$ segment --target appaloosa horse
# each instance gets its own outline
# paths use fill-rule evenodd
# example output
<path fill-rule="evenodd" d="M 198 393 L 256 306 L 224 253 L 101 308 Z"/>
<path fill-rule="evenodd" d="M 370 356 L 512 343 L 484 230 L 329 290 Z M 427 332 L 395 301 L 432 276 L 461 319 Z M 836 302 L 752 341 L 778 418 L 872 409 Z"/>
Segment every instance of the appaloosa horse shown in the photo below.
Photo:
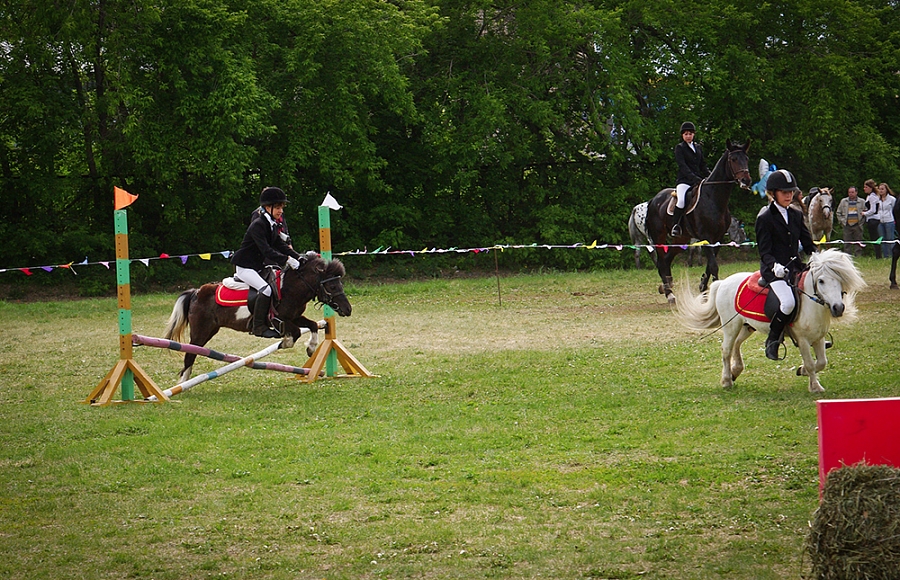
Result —
<path fill-rule="evenodd" d="M 732 189 L 736 185 L 749 190 L 752 182 L 748 168 L 749 158 L 748 154 L 749 144 L 736 144 L 728 140 L 726 150 L 720 158 L 709 176 L 690 192 L 682 222 L 682 235 L 668 241 L 672 225 L 672 218 L 667 209 L 673 199 L 674 188 L 663 189 L 650 201 L 647 218 L 647 232 L 653 244 L 660 246 L 657 262 L 657 269 L 662 282 L 659 291 L 665 294 L 668 301 L 674 303 L 675 297 L 672 291 L 672 280 L 671 265 L 674 258 L 686 248 L 692 238 L 709 242 L 710 244 L 721 243 L 731 223 L 731 215 L 728 205 Z M 718 266 L 716 258 L 719 247 L 707 246 L 703 247 L 707 258 L 707 267 L 701 278 L 700 291 L 705 291 L 710 281 L 718 279 Z"/>
<path fill-rule="evenodd" d="M 307 254 L 299 269 L 284 271 L 281 286 L 281 298 L 274 307 L 274 316 L 283 324 L 284 348 L 290 348 L 301 335 L 301 328 L 309 329 L 311 337 L 307 346 L 307 353 L 311 356 L 318 343 L 318 323 L 303 316 L 307 303 L 313 299 L 330 306 L 339 316 L 351 316 L 352 307 L 343 289 L 342 278 L 345 273 L 344 265 L 338 260 L 326 261 L 313 252 Z M 205 284 L 198 289 L 188 289 L 178 297 L 166 326 L 165 339 L 181 342 L 186 327 L 190 326 L 190 344 L 203 346 L 223 327 L 243 332 L 248 331 L 253 312 L 245 304 L 221 305 L 216 296 L 223 284 Z M 196 354 L 186 353 L 180 381 L 189 380 Z"/>

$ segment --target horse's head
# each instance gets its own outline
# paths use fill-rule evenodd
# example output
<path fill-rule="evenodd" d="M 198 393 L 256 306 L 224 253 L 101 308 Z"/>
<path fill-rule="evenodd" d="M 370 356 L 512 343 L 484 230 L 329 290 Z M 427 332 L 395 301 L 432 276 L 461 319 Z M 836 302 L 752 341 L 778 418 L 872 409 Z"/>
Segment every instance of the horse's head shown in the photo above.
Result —
<path fill-rule="evenodd" d="M 345 269 L 342 263 L 337 259 L 327 262 L 315 253 L 307 253 L 306 261 L 297 272 L 298 277 L 307 288 L 312 291 L 314 299 L 331 307 L 339 316 L 351 316 L 352 307 L 343 289 L 342 278 L 345 274 Z"/>
<path fill-rule="evenodd" d="M 840 317 L 846 315 L 850 317 L 855 317 L 855 295 L 867 285 L 854 264 L 851 256 L 833 248 L 820 252 L 814 253 L 810 258 L 808 279 L 804 286 L 804 291 L 808 292 L 809 279 L 811 282 L 813 295 L 828 309 L 833 317 Z"/>
<path fill-rule="evenodd" d="M 731 223 L 727 232 L 731 241 L 738 244 L 742 244 L 747 241 L 747 235 L 742 222 L 733 217 L 732 218 Z"/>
<path fill-rule="evenodd" d="M 749 157 L 748 152 L 750 144 L 749 140 L 744 144 L 732 143 L 730 139 L 726 143 L 726 173 L 743 189 L 750 190 L 752 183 L 752 179 L 749 170 Z"/>
<path fill-rule="evenodd" d="M 831 191 L 829 188 L 820 188 L 819 192 L 813 200 L 813 203 L 817 205 L 821 212 L 823 217 L 827 220 L 831 219 L 833 208 L 833 199 Z"/>

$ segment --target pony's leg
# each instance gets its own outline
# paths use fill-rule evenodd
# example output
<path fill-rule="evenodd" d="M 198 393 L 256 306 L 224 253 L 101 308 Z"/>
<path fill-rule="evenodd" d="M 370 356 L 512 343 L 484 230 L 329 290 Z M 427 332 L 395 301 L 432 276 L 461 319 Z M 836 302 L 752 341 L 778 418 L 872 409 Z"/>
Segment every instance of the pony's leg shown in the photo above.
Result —
<path fill-rule="evenodd" d="M 186 381 L 191 377 L 193 365 L 196 359 L 197 355 L 190 353 L 186 353 L 184 357 L 184 364 L 182 369 L 180 372 L 178 382 L 182 383 Z"/>
<path fill-rule="evenodd" d="M 735 377 L 732 366 L 735 355 L 740 359 L 740 354 L 739 345 L 736 340 L 740 333 L 740 329 L 736 328 L 735 324 L 731 323 L 722 328 L 723 335 L 722 344 L 722 359 L 723 365 L 721 379 L 721 384 L 723 388 L 732 388 Z"/>
<path fill-rule="evenodd" d="M 677 246 L 669 246 L 666 250 L 660 249 L 657 258 L 657 267 L 662 283 L 659 288 L 659 292 L 665 295 L 669 304 L 675 304 L 675 295 L 672 290 L 673 282 L 673 278 L 671 272 L 671 265 L 675 258 L 682 250 Z"/>
<path fill-rule="evenodd" d="M 754 329 L 748 325 L 742 323 L 741 328 L 737 336 L 732 350 L 731 371 L 732 379 L 736 380 L 745 368 L 742 356 L 741 349 L 742 344 L 753 334 Z"/>
<path fill-rule="evenodd" d="M 812 393 L 821 393 L 825 390 L 819 382 L 817 375 L 817 362 L 813 360 L 812 353 L 810 349 L 810 343 L 803 339 L 798 339 L 798 345 L 803 361 L 803 366 L 798 370 L 798 374 L 809 376 L 809 385 L 808 390 Z M 824 361 L 824 340 L 821 340 L 821 355 Z M 815 350 L 819 351 L 819 344 Z"/>
<path fill-rule="evenodd" d="M 308 356 L 312 356 L 318 345 L 318 329 L 319 331 L 318 323 L 303 316 L 301 316 L 297 323 L 298 327 L 308 329 L 310 332 L 310 338 L 307 344 L 307 352 Z"/>
<path fill-rule="evenodd" d="M 703 251 L 707 257 L 707 263 L 705 271 L 701 277 L 701 281 L 699 289 L 701 293 L 708 289 L 709 283 L 718 279 L 718 273 L 717 254 L 718 248 L 714 248 L 709 246 L 703 246 Z"/>

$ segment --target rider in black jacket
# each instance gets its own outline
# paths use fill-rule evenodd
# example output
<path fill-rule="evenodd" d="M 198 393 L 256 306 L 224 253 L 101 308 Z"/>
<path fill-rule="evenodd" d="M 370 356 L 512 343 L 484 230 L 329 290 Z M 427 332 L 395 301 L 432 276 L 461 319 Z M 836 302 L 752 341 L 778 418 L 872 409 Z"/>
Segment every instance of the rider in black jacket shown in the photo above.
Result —
<path fill-rule="evenodd" d="M 676 180 L 676 204 L 673 214 L 673 226 L 671 232 L 671 236 L 680 236 L 682 232 L 680 224 L 685 208 L 687 192 L 704 178 L 708 177 L 710 172 L 706 165 L 701 144 L 693 142 L 696 130 L 694 124 L 690 122 L 684 122 L 681 127 L 681 140 L 675 148 L 674 154 L 678 168 L 678 174 Z"/>
<path fill-rule="evenodd" d="M 769 175 L 766 185 L 767 192 L 773 197 L 772 203 L 757 218 L 755 229 L 760 260 L 761 276 L 779 300 L 779 307 L 771 321 L 769 335 L 766 341 L 765 354 L 770 359 L 777 361 L 785 327 L 796 302 L 790 284 L 806 267 L 798 255 L 800 246 L 808 255 L 815 251 L 816 247 L 800 211 L 790 206 L 794 193 L 799 191 L 794 177 L 789 171 L 782 169 Z"/>
<path fill-rule="evenodd" d="M 278 223 L 282 216 L 287 200 L 285 193 L 278 187 L 267 187 L 260 193 L 260 204 L 263 210 L 251 223 L 246 232 L 240 247 L 231 258 L 231 262 L 236 266 L 236 276 L 257 290 L 258 294 L 253 314 L 252 334 L 267 338 L 277 338 L 281 334 L 268 326 L 268 313 L 271 302 L 271 288 L 260 274 L 267 262 L 277 264 L 280 268 L 288 267 L 296 270 L 300 265 L 300 254 L 293 250 L 279 234 Z"/>

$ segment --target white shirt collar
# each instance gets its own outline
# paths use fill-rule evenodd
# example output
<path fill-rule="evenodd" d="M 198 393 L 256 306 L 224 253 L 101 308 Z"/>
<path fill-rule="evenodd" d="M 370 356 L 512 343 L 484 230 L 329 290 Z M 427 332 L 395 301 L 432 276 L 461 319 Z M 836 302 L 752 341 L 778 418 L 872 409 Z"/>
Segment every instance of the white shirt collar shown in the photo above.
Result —
<path fill-rule="evenodd" d="M 783 218 L 785 222 L 785 223 L 789 223 L 788 221 L 788 217 L 787 208 L 781 207 L 778 203 L 774 203 L 775 206 Z"/>

